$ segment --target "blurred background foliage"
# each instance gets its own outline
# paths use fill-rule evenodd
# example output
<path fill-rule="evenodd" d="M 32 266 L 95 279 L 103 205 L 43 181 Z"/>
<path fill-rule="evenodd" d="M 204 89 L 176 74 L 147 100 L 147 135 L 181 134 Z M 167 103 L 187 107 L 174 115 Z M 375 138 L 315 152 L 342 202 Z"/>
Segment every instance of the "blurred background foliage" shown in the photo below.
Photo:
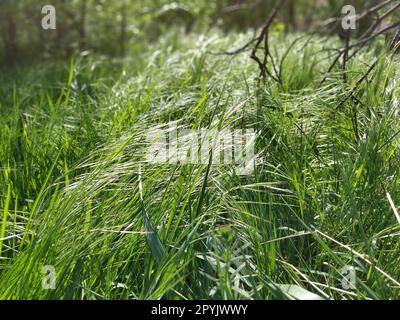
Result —
<path fill-rule="evenodd" d="M 102 54 L 124 56 L 133 49 L 140 50 L 144 45 L 157 39 L 171 28 L 180 28 L 187 32 L 207 32 L 213 28 L 218 28 L 225 32 L 234 31 L 243 31 L 256 28 L 263 24 L 274 6 L 276 0 L 219 0 L 213 1 L 199 0 L 68 0 L 0 0 L 0 54 L 2 62 L 9 65 L 17 62 L 54 57 L 64 57 L 79 52 L 93 51 Z M 352 4 L 360 11 L 381 1 L 369 0 L 287 0 L 275 28 L 283 32 L 305 31 L 332 16 L 337 17 L 341 15 L 341 9 L 344 4 Z M 52 4 L 57 10 L 57 30 L 43 30 L 41 26 L 42 17 L 41 10 L 45 4 Z"/>

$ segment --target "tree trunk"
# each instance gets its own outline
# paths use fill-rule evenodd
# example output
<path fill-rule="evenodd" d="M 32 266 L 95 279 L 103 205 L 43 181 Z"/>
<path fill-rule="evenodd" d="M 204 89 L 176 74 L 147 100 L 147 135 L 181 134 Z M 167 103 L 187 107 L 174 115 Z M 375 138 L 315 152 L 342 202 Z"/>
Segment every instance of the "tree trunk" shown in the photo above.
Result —
<path fill-rule="evenodd" d="M 120 33 L 120 40 L 119 38 L 120 46 L 120 54 L 121 56 L 125 56 L 126 35 L 127 23 L 126 9 L 126 5 L 124 3 L 121 8 L 121 14 Z"/>
<path fill-rule="evenodd" d="M 17 27 L 15 13 L 11 5 L 5 3 L 3 8 L 1 16 L 2 24 L 2 39 L 4 44 L 5 54 L 5 59 L 6 63 L 11 64 L 15 62 L 17 57 L 18 52 L 17 37 Z"/>
<path fill-rule="evenodd" d="M 289 17 L 289 23 L 292 32 L 297 30 L 296 13 L 296 0 L 290 0 L 289 3 L 288 13 Z"/>
<path fill-rule="evenodd" d="M 79 46 L 80 50 L 84 50 L 86 46 L 86 24 L 87 8 L 87 4 L 86 0 L 82 0 L 81 5 L 80 19 L 79 32 Z"/>

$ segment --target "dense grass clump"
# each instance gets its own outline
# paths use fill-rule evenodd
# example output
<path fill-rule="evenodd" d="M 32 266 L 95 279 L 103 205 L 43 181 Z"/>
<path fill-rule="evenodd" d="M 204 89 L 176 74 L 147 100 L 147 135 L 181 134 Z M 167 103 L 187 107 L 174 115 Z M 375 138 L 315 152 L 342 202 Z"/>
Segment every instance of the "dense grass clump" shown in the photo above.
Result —
<path fill-rule="evenodd" d="M 48 299 L 261 299 L 283 298 L 364 299 L 398 298 L 400 294 L 400 223 L 396 207 L 400 202 L 400 183 L 398 59 L 372 45 L 351 61 L 345 84 L 338 68 L 322 86 L 320 81 L 329 63 L 323 49 L 325 40 L 299 41 L 282 64 L 282 84 L 259 80 L 257 68 L 245 53 L 229 57 L 213 53 L 244 43 L 247 35 L 213 36 L 166 36 L 140 54 L 128 59 L 114 60 L 93 56 L 77 57 L 68 64 L 62 62 L 4 71 L 0 76 L 0 298 L 5 299 L 29 298 Z M 253 128 L 257 131 L 255 171 L 247 176 L 238 175 L 234 168 L 203 164 L 146 164 L 145 159 L 145 131 L 158 126 L 166 131 L 169 121 L 187 129 L 216 128 Z M 356 105 L 351 99 L 339 105 L 375 58 L 379 59 L 377 70 L 357 88 L 357 96 L 363 102 Z M 42 289 L 42 267 L 53 265 L 56 271 L 55 290 Z M 356 268 L 356 285 L 352 289 L 342 285 L 342 271 L 347 265 Z M 289 43 L 277 35 L 271 40 L 275 55 L 284 54 Z"/>

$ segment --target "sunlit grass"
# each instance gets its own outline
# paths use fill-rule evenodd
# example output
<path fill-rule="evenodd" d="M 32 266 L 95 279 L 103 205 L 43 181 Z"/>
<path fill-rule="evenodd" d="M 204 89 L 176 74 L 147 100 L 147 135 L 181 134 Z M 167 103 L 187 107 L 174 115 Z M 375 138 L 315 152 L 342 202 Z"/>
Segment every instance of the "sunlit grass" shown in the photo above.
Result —
<path fill-rule="evenodd" d="M 376 74 L 361 86 L 357 96 L 364 102 L 357 109 L 358 140 L 352 122 L 355 113 L 349 101 L 333 117 L 333 111 L 374 58 L 374 48 L 367 49 L 352 62 L 348 73 L 349 83 L 345 88 L 338 69 L 322 87 L 318 84 L 328 64 L 322 51 L 324 42 L 316 39 L 304 49 L 301 42 L 288 56 L 283 67 L 283 85 L 258 81 L 256 67 L 246 54 L 230 57 L 209 53 L 237 46 L 246 39 L 243 35 L 215 36 L 211 37 L 167 35 L 138 56 L 112 61 L 99 57 L 78 57 L 69 63 L 62 62 L 10 71 L 1 75 L 0 96 L 0 218 L 0 298 L 5 299 L 31 298 L 46 299 L 264 299 L 282 298 L 367 299 L 397 298 L 400 293 L 400 226 L 393 211 L 400 202 L 398 133 L 400 128 L 398 117 L 399 88 L 394 83 L 399 64 L 383 53 Z M 145 164 L 145 130 L 175 120 L 183 128 L 254 128 L 258 134 L 256 149 L 259 160 L 252 175 L 238 176 L 232 168 L 200 165 Z M 341 272 L 346 265 L 357 269 L 356 289 L 343 289 Z M 44 265 L 54 265 L 57 274 L 55 291 L 42 288 Z M 282 54 L 287 44 L 276 36 L 275 53 Z"/>

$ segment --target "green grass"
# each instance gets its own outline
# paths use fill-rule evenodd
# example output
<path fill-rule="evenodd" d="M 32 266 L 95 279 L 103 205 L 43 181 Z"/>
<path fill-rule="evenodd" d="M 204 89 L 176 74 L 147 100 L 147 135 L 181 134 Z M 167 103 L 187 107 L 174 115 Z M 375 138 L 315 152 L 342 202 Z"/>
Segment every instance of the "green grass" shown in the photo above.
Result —
<path fill-rule="evenodd" d="M 258 81 L 256 65 L 245 54 L 229 57 L 209 53 L 238 46 L 250 35 L 220 35 L 209 36 L 170 34 L 144 49 L 141 54 L 121 60 L 98 57 L 77 57 L 71 62 L 50 62 L 8 70 L 0 73 L 0 299 L 272 299 L 303 298 L 312 293 L 326 299 L 394 299 L 400 297 L 400 225 L 396 218 L 396 205 L 400 204 L 399 100 L 400 86 L 395 82 L 399 59 L 379 50 L 379 45 L 364 49 L 349 65 L 348 83 L 344 84 L 338 68 L 321 87 L 320 81 L 329 63 L 323 50 L 326 41 L 315 37 L 306 48 L 301 40 L 285 59 L 282 72 L 283 84 Z M 256 145 L 258 160 L 255 171 L 249 176 L 239 176 L 231 168 L 206 165 L 144 164 L 146 129 L 176 121 L 181 128 L 255 128 L 258 134 Z M 377 56 L 380 60 L 377 69 L 356 91 L 363 104 L 355 107 L 351 100 L 332 113 Z M 47 264 L 56 268 L 56 290 L 42 289 L 42 268 Z M 355 266 L 357 275 L 356 289 L 343 289 L 341 272 L 344 266 Z M 274 52 L 282 57 L 290 41 L 276 34 L 272 42 Z M 353 120 L 356 111 L 357 128 Z"/>

